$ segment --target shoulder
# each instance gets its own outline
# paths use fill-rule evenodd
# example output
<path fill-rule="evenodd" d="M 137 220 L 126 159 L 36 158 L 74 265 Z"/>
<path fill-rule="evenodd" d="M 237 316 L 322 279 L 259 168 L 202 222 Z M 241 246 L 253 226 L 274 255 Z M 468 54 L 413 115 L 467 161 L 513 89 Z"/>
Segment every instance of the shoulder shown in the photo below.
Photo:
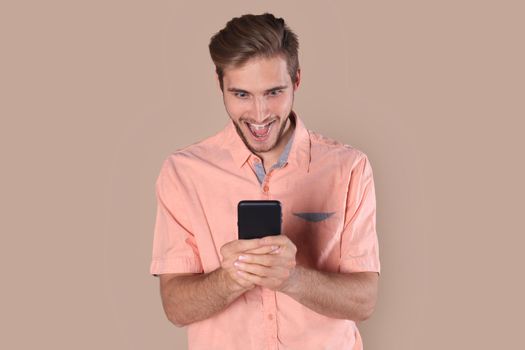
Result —
<path fill-rule="evenodd" d="M 223 144 L 225 139 L 223 133 L 220 132 L 213 135 L 189 145 L 178 149 L 172 152 L 164 162 L 173 166 L 174 165 L 188 164 L 202 162 L 209 162 L 213 159 L 218 157 L 224 151 Z"/>
<path fill-rule="evenodd" d="M 207 164 L 221 156 L 221 152 L 224 152 L 222 145 L 223 140 L 219 132 L 217 134 L 181 148 L 177 149 L 168 155 L 164 160 L 161 167 L 161 174 L 165 173 L 174 176 L 182 176 L 185 174 L 189 174 L 194 171 L 199 171 L 203 164 Z"/>
<path fill-rule="evenodd" d="M 368 162 L 368 157 L 363 151 L 349 144 L 344 143 L 323 135 L 314 131 L 308 130 L 310 135 L 311 145 L 312 159 L 316 158 L 321 159 L 328 159 L 332 162 L 337 162 L 355 167 L 360 163 Z"/>

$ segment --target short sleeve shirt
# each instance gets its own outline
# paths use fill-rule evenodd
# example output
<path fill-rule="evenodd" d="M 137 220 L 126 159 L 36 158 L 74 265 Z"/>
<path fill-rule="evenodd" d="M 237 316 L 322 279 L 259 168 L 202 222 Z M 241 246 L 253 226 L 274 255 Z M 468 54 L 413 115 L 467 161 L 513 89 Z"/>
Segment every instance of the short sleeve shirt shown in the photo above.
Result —
<path fill-rule="evenodd" d="M 242 200 L 280 200 L 282 208 L 282 231 L 297 247 L 296 261 L 298 265 L 321 271 L 348 273 L 368 271 L 380 272 L 378 241 L 376 230 L 376 202 L 372 168 L 366 155 L 357 149 L 308 130 L 297 114 L 292 112 L 290 117 L 295 126 L 293 134 L 278 162 L 265 173 L 260 158 L 246 147 L 230 120 L 223 130 L 208 138 L 170 154 L 162 165 L 156 184 L 157 208 L 150 273 L 154 275 L 170 273 L 209 273 L 220 267 L 222 258 L 220 250 L 223 245 L 237 238 L 237 203 Z M 362 349 L 361 339 L 355 321 L 331 318 L 311 310 L 287 295 L 258 286 L 245 293 L 216 315 L 187 326 L 189 349 L 254 349 L 258 350 L 279 349 Z"/>

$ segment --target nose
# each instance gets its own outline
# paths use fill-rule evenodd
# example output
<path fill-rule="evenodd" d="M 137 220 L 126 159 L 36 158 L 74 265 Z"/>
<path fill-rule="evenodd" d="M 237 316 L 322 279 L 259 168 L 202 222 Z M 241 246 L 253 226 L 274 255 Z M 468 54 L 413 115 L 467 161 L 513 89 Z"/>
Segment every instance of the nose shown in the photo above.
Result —
<path fill-rule="evenodd" d="M 255 117 L 257 123 L 261 123 L 265 121 L 269 115 L 268 112 L 268 107 L 267 102 L 263 96 L 258 97 L 254 98 L 254 119 Z"/>

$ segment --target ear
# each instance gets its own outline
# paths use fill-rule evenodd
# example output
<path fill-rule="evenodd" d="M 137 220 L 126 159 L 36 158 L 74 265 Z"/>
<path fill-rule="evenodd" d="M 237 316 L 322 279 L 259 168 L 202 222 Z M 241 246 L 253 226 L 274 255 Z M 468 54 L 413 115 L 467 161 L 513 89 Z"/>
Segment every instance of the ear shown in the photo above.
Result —
<path fill-rule="evenodd" d="M 301 80 L 301 71 L 299 67 L 297 70 L 296 79 L 296 81 L 293 88 L 295 92 L 298 88 L 300 84 Z"/>

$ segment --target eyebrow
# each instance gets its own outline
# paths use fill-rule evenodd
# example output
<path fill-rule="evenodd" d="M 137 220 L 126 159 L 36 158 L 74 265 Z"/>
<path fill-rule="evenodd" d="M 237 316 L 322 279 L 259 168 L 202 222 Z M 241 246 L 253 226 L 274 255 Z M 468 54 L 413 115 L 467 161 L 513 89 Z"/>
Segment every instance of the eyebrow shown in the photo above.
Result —
<path fill-rule="evenodd" d="M 280 90 L 285 89 L 289 86 L 285 85 L 282 85 L 280 86 L 273 87 L 264 91 L 267 93 L 275 90 Z M 233 87 L 229 88 L 228 87 L 227 91 L 232 92 L 236 92 L 249 93 L 248 91 L 241 89 Z"/>

